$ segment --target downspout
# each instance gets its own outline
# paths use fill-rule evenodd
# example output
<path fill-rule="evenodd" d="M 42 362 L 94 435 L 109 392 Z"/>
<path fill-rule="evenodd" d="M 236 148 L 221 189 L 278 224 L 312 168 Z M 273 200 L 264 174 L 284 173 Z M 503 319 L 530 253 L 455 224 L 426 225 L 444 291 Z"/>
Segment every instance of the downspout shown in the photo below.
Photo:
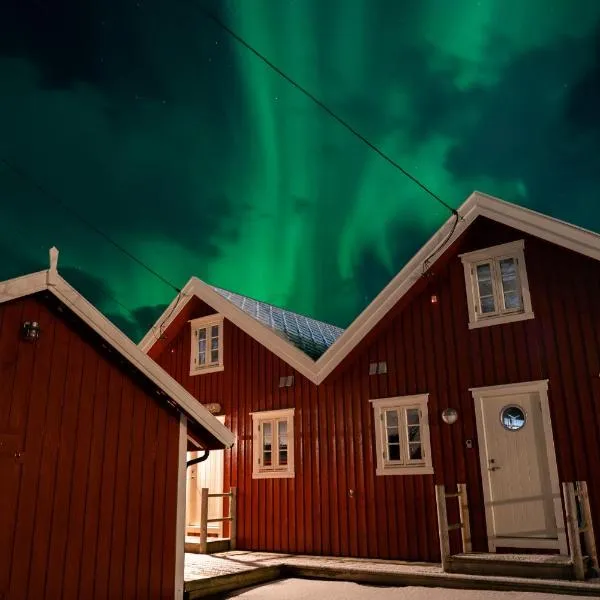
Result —
<path fill-rule="evenodd" d="M 198 463 L 204 462 L 209 456 L 210 451 L 209 450 L 205 450 L 205 454 L 203 456 L 195 458 L 191 460 L 186 462 L 187 468 L 188 468 Z"/>

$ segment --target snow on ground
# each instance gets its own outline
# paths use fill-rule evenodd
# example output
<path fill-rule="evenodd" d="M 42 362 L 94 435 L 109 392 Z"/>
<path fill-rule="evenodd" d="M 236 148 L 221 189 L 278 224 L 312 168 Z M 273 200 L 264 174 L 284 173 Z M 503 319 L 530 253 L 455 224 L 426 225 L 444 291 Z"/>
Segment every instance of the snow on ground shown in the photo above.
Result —
<path fill-rule="evenodd" d="M 290 578 L 285 579 L 232 594 L 226 597 L 247 600 L 381 600 L 576 600 L 582 600 L 579 596 L 556 595 L 545 593 L 514 592 L 418 587 L 411 586 L 403 587 L 375 587 L 350 582 L 324 581 Z"/>

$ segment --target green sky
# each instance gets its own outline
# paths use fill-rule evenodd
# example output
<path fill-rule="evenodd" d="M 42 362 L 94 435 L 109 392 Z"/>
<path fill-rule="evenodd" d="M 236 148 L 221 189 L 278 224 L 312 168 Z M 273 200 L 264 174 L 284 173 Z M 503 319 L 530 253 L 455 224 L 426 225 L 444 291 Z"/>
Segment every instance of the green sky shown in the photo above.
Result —
<path fill-rule="evenodd" d="M 66 0 L 51 6 L 23 3 L 0 9 L 0 153 L 178 287 L 193 274 L 219 286 L 345 326 L 450 214 L 205 17 L 192 1 Z M 453 206 L 457 206 L 476 188 L 600 232 L 600 2 L 594 0 L 278 0 L 233 0 L 203 3 L 254 46 Z M 45 265 L 50 244 L 60 247 L 63 274 L 136 340 L 175 292 L 83 225 L 31 183 L 0 165 L 0 277 L 5 278 Z"/>

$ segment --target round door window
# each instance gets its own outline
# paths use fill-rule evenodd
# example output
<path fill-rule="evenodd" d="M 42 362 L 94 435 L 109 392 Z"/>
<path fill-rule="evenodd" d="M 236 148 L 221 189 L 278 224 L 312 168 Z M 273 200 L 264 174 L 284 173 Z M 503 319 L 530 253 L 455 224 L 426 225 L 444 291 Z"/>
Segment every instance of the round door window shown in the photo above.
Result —
<path fill-rule="evenodd" d="M 504 428 L 510 431 L 516 431 L 521 429 L 526 424 L 526 415 L 522 408 L 515 405 L 511 405 L 502 409 L 501 414 L 501 422 Z"/>

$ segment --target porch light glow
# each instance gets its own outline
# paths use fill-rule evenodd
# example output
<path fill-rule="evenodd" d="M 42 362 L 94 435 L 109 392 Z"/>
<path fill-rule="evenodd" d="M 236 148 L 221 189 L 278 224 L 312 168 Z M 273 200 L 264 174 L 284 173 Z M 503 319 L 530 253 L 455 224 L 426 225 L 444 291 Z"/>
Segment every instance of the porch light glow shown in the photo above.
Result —
<path fill-rule="evenodd" d="M 38 322 L 34 321 L 25 321 L 22 326 L 21 333 L 24 340 L 30 341 L 34 341 L 38 339 L 40 334 L 40 327 Z"/>

